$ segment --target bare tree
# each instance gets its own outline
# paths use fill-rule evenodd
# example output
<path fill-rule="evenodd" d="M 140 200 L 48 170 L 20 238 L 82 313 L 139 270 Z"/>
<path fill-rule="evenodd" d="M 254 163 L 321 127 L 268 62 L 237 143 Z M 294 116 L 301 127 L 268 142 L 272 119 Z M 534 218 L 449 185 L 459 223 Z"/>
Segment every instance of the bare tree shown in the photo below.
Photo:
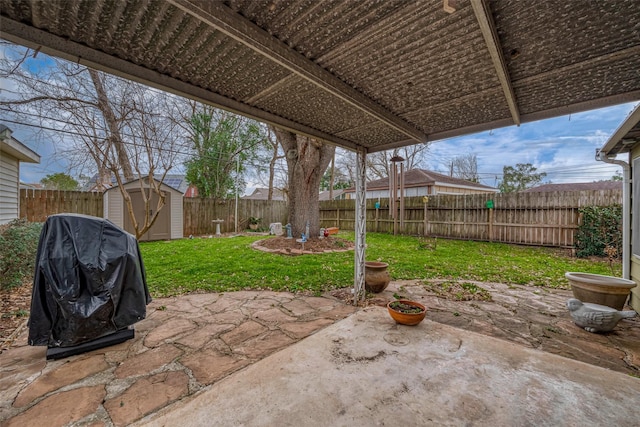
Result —
<path fill-rule="evenodd" d="M 288 167 L 289 220 L 294 234 L 299 235 L 304 232 L 308 223 L 310 236 L 318 236 L 320 228 L 319 211 L 319 188 L 321 179 L 329 164 L 335 151 L 335 146 L 324 143 L 311 138 L 278 128 L 274 128 L 276 136 L 284 151 Z"/>
<path fill-rule="evenodd" d="M 280 150 L 274 127 L 269 125 L 267 128 L 267 135 L 266 142 L 270 150 L 270 154 L 268 176 L 268 200 L 273 200 L 273 192 L 276 179 L 276 167 L 278 162 L 285 157 Z M 286 181 L 283 184 L 282 189 L 287 188 Z"/>
<path fill-rule="evenodd" d="M 2 93 L 0 107 L 4 112 L 39 124 L 54 131 L 52 135 L 62 147 L 59 152 L 80 169 L 98 171 L 97 187 L 110 188 L 112 176 L 116 179 L 138 239 L 151 228 L 164 204 L 165 196 L 160 183 L 174 164 L 179 151 L 177 147 L 186 137 L 177 124 L 179 107 L 184 102 L 177 97 L 73 63 L 43 55 L 41 62 L 34 64 L 36 53 L 25 48 L 6 44 L 5 56 L 0 62 L 0 77 L 11 80 L 18 90 Z M 130 196 L 124 187 L 125 182 L 144 177 L 139 180 L 145 213 L 143 218 L 136 218 Z"/>
<path fill-rule="evenodd" d="M 405 159 L 405 170 L 423 167 L 426 153 L 428 152 L 428 143 L 418 144 L 397 149 L 372 153 L 367 155 L 367 178 L 370 180 L 383 178 L 387 178 L 391 173 L 391 164 L 390 159 L 397 155 Z"/>
<path fill-rule="evenodd" d="M 472 153 L 468 154 L 462 155 L 456 157 L 451 160 L 448 166 L 450 172 L 450 176 L 470 181 L 479 182 L 477 159 L 477 155 Z"/>

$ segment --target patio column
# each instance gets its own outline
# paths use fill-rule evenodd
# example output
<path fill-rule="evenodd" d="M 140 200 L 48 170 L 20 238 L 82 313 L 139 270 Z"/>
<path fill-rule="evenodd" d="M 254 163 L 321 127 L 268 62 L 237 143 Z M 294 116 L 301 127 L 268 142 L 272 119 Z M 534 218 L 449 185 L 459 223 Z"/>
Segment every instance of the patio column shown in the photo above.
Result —
<path fill-rule="evenodd" d="M 356 152 L 356 186 L 355 221 L 355 259 L 354 296 L 354 304 L 357 304 L 359 300 L 364 299 L 365 293 L 365 267 L 366 233 L 366 150 L 362 148 Z"/>

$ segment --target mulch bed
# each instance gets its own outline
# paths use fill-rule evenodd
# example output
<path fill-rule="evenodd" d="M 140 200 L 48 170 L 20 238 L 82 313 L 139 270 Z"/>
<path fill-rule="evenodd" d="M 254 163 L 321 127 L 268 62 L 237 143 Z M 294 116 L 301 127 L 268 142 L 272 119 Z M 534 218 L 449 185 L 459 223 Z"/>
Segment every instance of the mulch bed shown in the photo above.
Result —
<path fill-rule="evenodd" d="M 323 239 L 317 238 L 312 238 L 304 243 L 304 250 L 316 253 L 323 253 L 328 250 L 354 250 L 355 244 L 348 240 L 333 236 L 329 236 Z M 261 241 L 256 245 L 273 250 L 283 250 L 291 253 L 292 250 L 301 250 L 302 244 L 294 239 L 288 239 L 285 237 L 280 236 L 269 238 Z"/>

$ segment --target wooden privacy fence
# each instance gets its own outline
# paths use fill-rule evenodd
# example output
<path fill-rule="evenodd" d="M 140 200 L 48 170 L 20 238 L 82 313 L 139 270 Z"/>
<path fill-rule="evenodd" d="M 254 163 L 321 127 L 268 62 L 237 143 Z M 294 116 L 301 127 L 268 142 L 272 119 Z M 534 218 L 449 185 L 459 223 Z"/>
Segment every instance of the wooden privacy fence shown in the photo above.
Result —
<path fill-rule="evenodd" d="M 397 230 L 401 234 L 511 243 L 563 247 L 573 247 L 575 233 L 579 224 L 579 208 L 586 206 L 606 206 L 622 203 L 621 190 L 609 191 L 588 191 L 529 193 L 454 195 L 429 196 L 425 204 L 423 197 L 405 198 L 405 212 L 403 224 L 396 223 Z M 335 227 L 352 231 L 355 227 L 355 200 L 320 201 L 321 227 Z M 376 200 L 367 200 L 367 231 L 394 233 L 394 224 L 388 208 L 388 199 L 379 199 L 380 208 L 376 209 Z M 493 208 L 488 207 L 488 201 L 492 201 Z"/>
<path fill-rule="evenodd" d="M 216 227 L 213 221 L 218 219 L 225 220 L 220 225 L 221 232 L 235 232 L 235 200 L 228 200 L 216 201 L 212 199 L 192 198 L 183 198 L 184 236 L 214 234 Z M 285 225 L 288 215 L 287 203 L 283 201 L 274 201 L 243 199 L 238 199 L 238 215 L 239 231 L 245 230 L 248 226 L 248 218 L 253 217 L 260 218 L 259 227 L 267 229 L 270 223 L 279 222 Z"/>
<path fill-rule="evenodd" d="M 103 193 L 89 192 L 21 189 L 20 194 L 20 217 L 32 222 L 44 222 L 49 215 L 60 213 L 76 213 L 103 217 Z M 221 232 L 233 232 L 235 228 L 235 200 L 215 201 L 211 199 L 191 198 L 183 198 L 184 236 L 214 234 L 217 226 L 212 221 L 218 219 L 225 220 L 221 224 Z M 260 218 L 260 227 L 267 229 L 271 222 L 281 222 L 284 226 L 288 217 L 287 203 L 283 201 L 271 201 L 238 199 L 239 231 L 248 228 L 248 217 L 255 217 Z"/>
<path fill-rule="evenodd" d="M 573 247 L 575 234 L 579 223 L 579 208 L 587 206 L 607 206 L 622 203 L 621 190 L 608 191 L 592 191 L 429 196 L 426 203 L 419 197 L 406 198 L 403 224 L 396 223 L 397 231 L 402 234 L 561 247 Z M 103 217 L 103 201 L 101 193 L 41 190 L 24 190 L 20 191 L 20 217 L 35 222 L 43 222 L 48 215 L 66 212 Z M 233 232 L 235 228 L 235 200 L 215 201 L 211 199 L 183 198 L 184 236 L 214 234 L 216 228 L 213 220 L 222 219 L 221 232 Z M 238 203 L 239 231 L 248 228 L 248 217 L 261 217 L 260 226 L 266 229 L 271 222 L 286 223 L 288 214 L 287 202 L 239 199 Z M 320 227 L 336 227 L 348 230 L 355 230 L 355 200 L 320 201 Z M 380 208 L 375 207 L 377 200 L 367 200 L 367 231 L 394 233 L 394 224 L 388 210 L 388 199 L 380 199 Z M 486 207 L 489 200 L 493 201 L 493 209 Z"/>
<path fill-rule="evenodd" d="M 73 191 L 43 190 L 20 189 L 20 218 L 25 218 L 29 221 L 34 222 L 44 222 L 49 215 L 61 213 L 77 213 L 100 217 L 103 217 L 103 198 L 101 193 Z"/>

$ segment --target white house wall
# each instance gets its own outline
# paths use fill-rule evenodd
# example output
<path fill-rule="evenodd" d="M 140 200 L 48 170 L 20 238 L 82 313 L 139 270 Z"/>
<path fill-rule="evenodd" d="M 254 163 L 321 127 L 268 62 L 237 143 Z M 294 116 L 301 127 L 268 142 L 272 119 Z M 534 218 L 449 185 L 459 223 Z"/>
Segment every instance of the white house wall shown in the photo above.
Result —
<path fill-rule="evenodd" d="M 4 224 L 19 217 L 19 161 L 13 157 L 7 155 L 6 153 L 0 152 L 0 224 Z"/>

